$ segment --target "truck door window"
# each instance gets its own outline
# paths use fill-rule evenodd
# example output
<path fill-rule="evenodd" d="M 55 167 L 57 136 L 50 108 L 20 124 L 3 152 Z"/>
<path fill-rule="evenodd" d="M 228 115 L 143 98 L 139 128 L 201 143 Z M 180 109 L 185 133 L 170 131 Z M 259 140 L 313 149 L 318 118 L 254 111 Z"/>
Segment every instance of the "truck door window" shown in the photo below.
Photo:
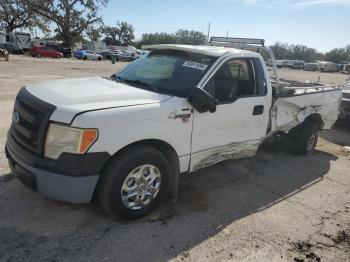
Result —
<path fill-rule="evenodd" d="M 221 67 L 207 84 L 204 89 L 212 95 L 214 96 L 218 103 L 232 102 L 233 101 L 240 97 L 253 96 L 257 95 L 255 75 L 253 63 L 250 59 L 232 59 L 227 62 Z"/>

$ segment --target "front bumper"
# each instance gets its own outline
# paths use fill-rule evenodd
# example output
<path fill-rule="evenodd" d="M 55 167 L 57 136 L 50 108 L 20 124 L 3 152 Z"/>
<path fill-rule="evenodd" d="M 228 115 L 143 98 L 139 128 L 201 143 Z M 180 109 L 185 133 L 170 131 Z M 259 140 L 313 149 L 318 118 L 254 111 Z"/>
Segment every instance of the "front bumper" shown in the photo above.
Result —
<path fill-rule="evenodd" d="M 39 157 L 26 150 L 16 143 L 9 133 L 5 149 L 11 170 L 23 184 L 42 195 L 65 202 L 76 203 L 89 203 L 93 196 L 102 168 L 109 158 L 109 153 L 93 153 L 82 155 L 75 155 L 67 154 L 57 160 L 52 160 Z M 84 175 L 81 171 L 86 172 Z M 73 160 L 69 160 L 72 156 Z"/>

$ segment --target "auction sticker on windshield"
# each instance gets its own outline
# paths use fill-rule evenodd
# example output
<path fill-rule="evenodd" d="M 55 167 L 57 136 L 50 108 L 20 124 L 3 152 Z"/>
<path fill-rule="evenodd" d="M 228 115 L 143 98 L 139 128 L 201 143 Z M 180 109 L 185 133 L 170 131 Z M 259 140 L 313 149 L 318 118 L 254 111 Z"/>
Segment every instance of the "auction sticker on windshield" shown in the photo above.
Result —
<path fill-rule="evenodd" d="M 208 66 L 208 65 L 201 63 L 190 61 L 185 61 L 183 65 L 182 66 L 188 67 L 204 71 Z"/>

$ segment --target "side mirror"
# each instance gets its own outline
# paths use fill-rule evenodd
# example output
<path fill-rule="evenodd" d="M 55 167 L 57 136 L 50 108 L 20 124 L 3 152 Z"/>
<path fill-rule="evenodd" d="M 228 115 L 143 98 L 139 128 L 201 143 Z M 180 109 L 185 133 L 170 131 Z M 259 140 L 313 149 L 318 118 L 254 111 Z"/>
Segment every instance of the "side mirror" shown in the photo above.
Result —
<path fill-rule="evenodd" d="M 199 113 L 203 113 L 208 112 L 212 113 L 216 112 L 216 102 L 214 98 L 208 93 L 204 90 L 200 88 L 196 87 L 194 87 L 188 99 L 188 101 Z"/>

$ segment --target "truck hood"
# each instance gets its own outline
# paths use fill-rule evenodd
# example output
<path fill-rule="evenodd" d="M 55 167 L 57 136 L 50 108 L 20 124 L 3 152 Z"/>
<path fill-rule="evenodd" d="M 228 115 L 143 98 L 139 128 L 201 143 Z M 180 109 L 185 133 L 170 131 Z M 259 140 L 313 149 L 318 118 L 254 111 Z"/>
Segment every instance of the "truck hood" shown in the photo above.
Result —
<path fill-rule="evenodd" d="M 73 79 L 57 80 L 36 84 L 26 86 L 27 91 L 40 99 L 57 107 L 50 119 L 57 122 L 70 123 L 76 114 L 86 111 L 90 111 L 108 108 L 122 107 L 139 105 L 157 103 L 167 100 L 170 96 L 149 91 L 113 81 L 100 77 L 90 77 L 86 78 L 79 78 Z"/>

